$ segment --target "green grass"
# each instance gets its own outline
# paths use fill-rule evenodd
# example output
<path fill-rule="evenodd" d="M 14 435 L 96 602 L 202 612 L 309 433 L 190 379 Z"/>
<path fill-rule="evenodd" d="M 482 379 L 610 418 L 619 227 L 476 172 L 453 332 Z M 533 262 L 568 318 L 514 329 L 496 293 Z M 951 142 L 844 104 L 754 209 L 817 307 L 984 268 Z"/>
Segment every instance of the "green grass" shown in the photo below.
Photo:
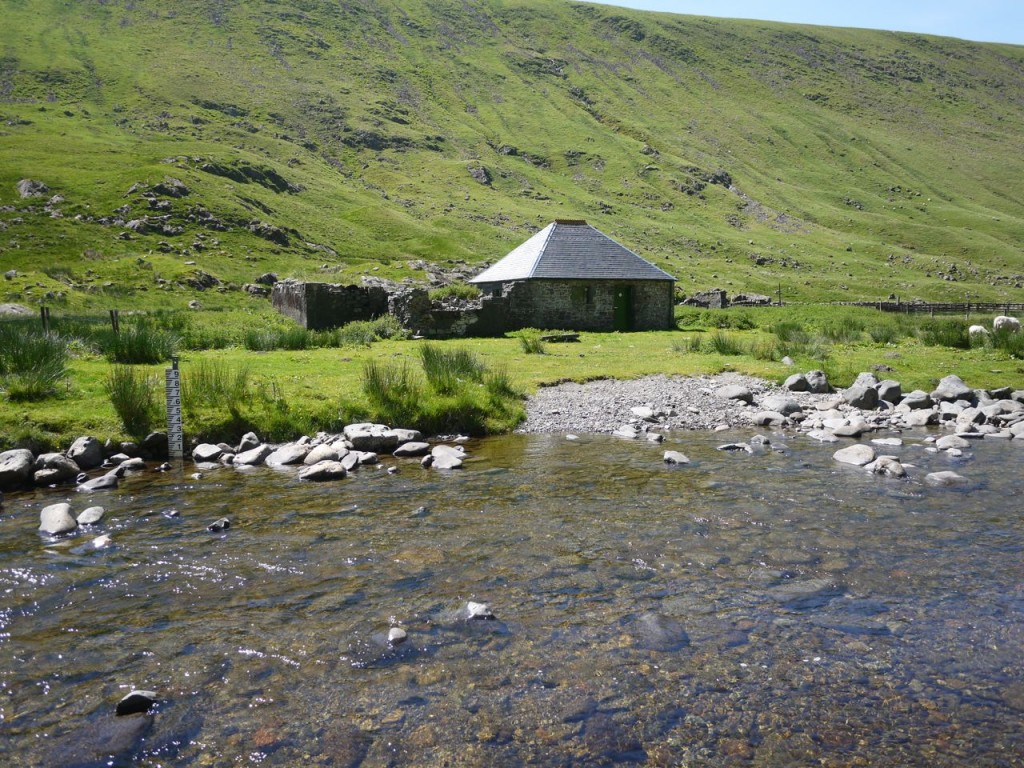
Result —
<path fill-rule="evenodd" d="M 0 388 L 8 400 L 17 402 L 42 400 L 55 394 L 66 375 L 68 359 L 67 340 L 55 333 L 44 333 L 34 324 L 23 321 L 0 322 Z"/>
<path fill-rule="evenodd" d="M 283 11 L 281 4 L 241 0 L 222 13 L 206 2 L 65 3 L 0 0 L 0 209 L 0 261 L 18 274 L 0 284 L 0 300 L 80 312 L 182 310 L 194 299 L 206 310 L 248 311 L 267 303 L 243 290 L 263 273 L 347 283 L 368 275 L 428 284 L 427 273 L 443 267 L 467 274 L 500 257 L 554 217 L 581 216 L 679 278 L 683 295 L 714 286 L 781 297 L 788 303 L 883 298 L 1010 301 L 1020 297 L 1015 276 L 1024 274 L 1024 199 L 1014 193 L 1024 172 L 1023 48 L 924 36 L 678 16 L 556 0 L 440 4 L 419 0 L 366 10 L 319 3 Z M 198 326 L 180 331 L 183 349 L 229 345 L 228 334 Z M 21 199 L 15 185 L 23 178 L 41 179 L 50 189 L 42 198 Z M 126 224 L 159 215 L 148 231 L 129 231 Z M 728 313 L 702 323 L 733 322 Z"/>
<path fill-rule="evenodd" d="M 582 333 L 578 345 L 550 345 L 546 355 L 525 354 L 517 337 L 429 342 L 445 357 L 471 356 L 485 368 L 480 381 L 465 376 L 463 386 L 444 396 L 430 387 L 421 360 L 422 341 L 385 339 L 368 346 L 327 347 L 254 353 L 239 346 L 184 353 L 181 361 L 186 437 L 231 443 L 251 429 L 266 439 L 284 440 L 319 431 L 339 431 L 346 422 L 376 420 L 433 431 L 504 432 L 512 430 L 524 414 L 520 396 L 543 384 L 567 380 L 582 381 L 605 377 L 631 378 L 653 374 L 701 375 L 735 371 L 781 382 L 793 372 L 823 368 L 836 386 L 848 386 L 858 374 L 882 363 L 893 369 L 884 376 L 900 381 L 905 389 L 931 389 L 939 378 L 954 372 L 974 387 L 1024 389 L 1024 361 L 1019 347 L 1003 349 L 993 343 L 969 349 L 922 343 L 916 333 L 949 321 L 924 317 L 899 321 L 907 333 L 894 342 L 877 343 L 866 333 L 853 343 L 827 342 L 817 329 L 837 316 L 835 307 L 792 307 L 750 311 L 759 328 L 718 332 L 730 338 L 741 354 L 720 354 L 707 343 L 710 333 L 670 331 L 626 334 Z M 116 439 L 132 437 L 111 402 L 106 384 L 115 366 L 83 344 L 72 344 L 66 375 L 57 391 L 36 402 L 5 402 L 0 410 L 0 450 L 21 444 L 42 448 L 65 448 L 80 434 Z M 772 331 L 786 314 L 801 325 L 809 341 L 785 346 Z M 192 320 L 199 328 L 216 318 L 233 326 L 230 313 L 198 313 Z M 162 366 L 132 365 L 137 377 L 162 380 Z M 893 319 L 873 311 L 854 311 L 867 327 Z M 783 353 L 795 359 L 793 368 L 780 363 Z M 1010 337 L 997 343 L 1020 344 Z"/>
<path fill-rule="evenodd" d="M 106 392 L 126 434 L 139 441 L 152 431 L 161 415 L 159 396 L 162 392 L 161 382 L 146 372 L 135 367 L 124 365 L 116 365 L 110 368 L 105 384 Z"/>

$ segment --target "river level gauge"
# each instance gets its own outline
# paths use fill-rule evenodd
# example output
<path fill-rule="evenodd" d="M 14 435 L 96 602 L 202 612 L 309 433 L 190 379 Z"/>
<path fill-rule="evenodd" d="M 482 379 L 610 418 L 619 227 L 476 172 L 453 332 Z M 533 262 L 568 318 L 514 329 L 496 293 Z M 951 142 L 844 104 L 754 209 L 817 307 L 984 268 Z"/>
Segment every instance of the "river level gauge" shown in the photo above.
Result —
<path fill-rule="evenodd" d="M 183 433 L 181 407 L 181 393 L 180 374 L 177 357 L 172 357 L 172 367 L 165 369 L 165 382 L 167 421 L 168 453 L 169 458 L 183 461 Z"/>

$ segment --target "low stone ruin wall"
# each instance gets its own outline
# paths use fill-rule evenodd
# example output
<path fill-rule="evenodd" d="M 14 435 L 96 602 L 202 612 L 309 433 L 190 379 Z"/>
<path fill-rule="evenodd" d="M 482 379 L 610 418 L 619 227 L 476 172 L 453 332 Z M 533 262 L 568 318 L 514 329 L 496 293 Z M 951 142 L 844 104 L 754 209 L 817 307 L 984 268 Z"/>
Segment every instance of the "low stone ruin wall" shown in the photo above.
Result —
<path fill-rule="evenodd" d="M 289 279 L 274 284 L 271 298 L 274 308 L 309 330 L 322 330 L 340 326 L 358 320 L 371 320 L 389 313 L 389 294 L 385 288 L 378 286 L 363 286 L 305 282 Z"/>

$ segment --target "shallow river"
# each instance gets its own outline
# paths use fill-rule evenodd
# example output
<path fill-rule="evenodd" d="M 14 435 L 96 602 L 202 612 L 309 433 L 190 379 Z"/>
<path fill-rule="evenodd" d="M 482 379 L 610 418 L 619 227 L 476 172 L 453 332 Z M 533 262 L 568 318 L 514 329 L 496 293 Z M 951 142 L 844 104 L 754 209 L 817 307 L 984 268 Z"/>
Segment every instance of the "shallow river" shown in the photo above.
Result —
<path fill-rule="evenodd" d="M 1024 503 L 1019 498 L 1024 441 L 979 441 L 959 460 L 926 452 L 918 434 L 892 451 L 914 467 L 911 480 L 881 479 L 832 461 L 833 447 L 773 434 L 774 449 L 749 455 L 714 450 L 751 433 L 676 434 L 662 446 L 607 437 L 515 436 L 471 442 L 466 467 L 446 474 L 403 462 L 397 474 L 365 467 L 343 481 L 313 486 L 268 468 L 136 475 L 114 492 L 10 494 L 0 513 L 0 765 L 105 765 L 104 749 L 121 750 L 112 764 L 187 766 L 524 765 L 991 766 L 1024 765 Z M 76 511 L 103 504 L 108 515 L 94 530 L 59 542 L 37 534 L 39 508 L 67 497 Z M 160 700 L 154 717 L 114 718 L 114 705 L 133 688 L 154 690 Z M 923 474 L 953 468 L 971 481 L 964 489 L 930 488 Z M 466 622 L 460 614 L 469 600 L 490 604 L 495 620 Z M 666 467 L 663 449 L 682 449 L 694 463 Z M 385 638 L 393 625 L 408 632 L 407 642 L 390 647 Z M 231 529 L 213 534 L 205 526 L 227 514 Z M 91 539 L 110 533 L 113 545 L 96 550 Z"/>

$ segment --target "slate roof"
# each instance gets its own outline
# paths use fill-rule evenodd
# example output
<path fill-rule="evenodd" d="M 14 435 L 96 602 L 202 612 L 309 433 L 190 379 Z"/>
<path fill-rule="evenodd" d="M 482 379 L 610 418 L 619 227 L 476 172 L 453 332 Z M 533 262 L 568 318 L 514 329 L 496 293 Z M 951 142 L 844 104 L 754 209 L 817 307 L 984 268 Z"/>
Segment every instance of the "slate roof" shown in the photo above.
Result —
<path fill-rule="evenodd" d="M 539 278 L 597 280 L 676 280 L 673 276 L 650 263 L 585 222 L 560 220 L 552 223 L 534 235 L 499 261 L 469 281 L 471 283 L 498 283 Z"/>

